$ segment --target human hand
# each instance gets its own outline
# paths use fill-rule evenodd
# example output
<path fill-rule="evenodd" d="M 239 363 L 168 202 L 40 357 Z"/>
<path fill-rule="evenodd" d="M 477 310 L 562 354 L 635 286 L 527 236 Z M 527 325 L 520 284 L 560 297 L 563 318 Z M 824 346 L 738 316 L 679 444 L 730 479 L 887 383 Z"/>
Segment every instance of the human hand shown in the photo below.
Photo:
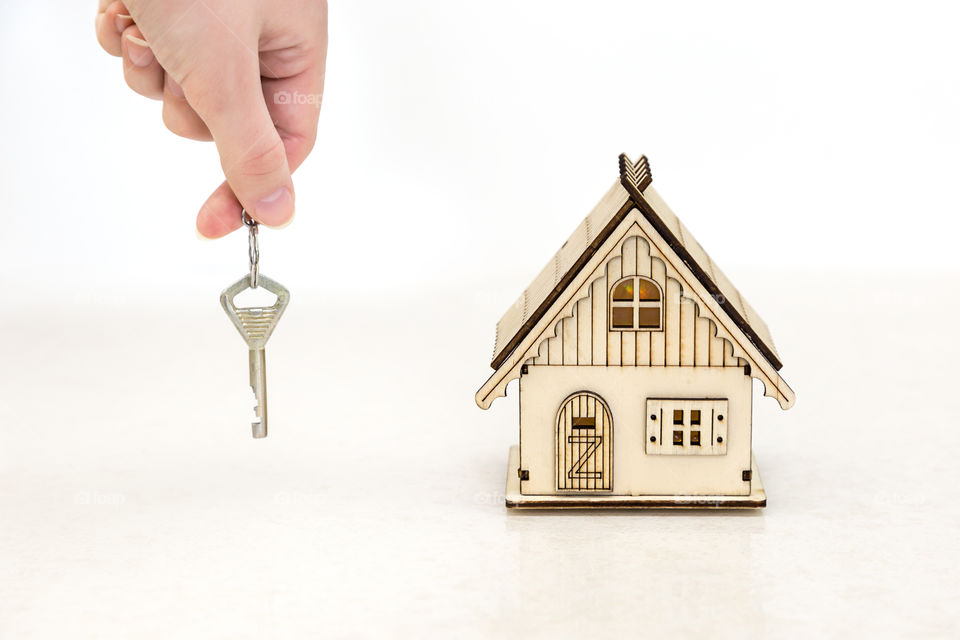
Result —
<path fill-rule="evenodd" d="M 138 94 L 163 101 L 163 123 L 175 134 L 195 140 L 214 140 L 226 179 L 203 204 L 197 217 L 197 229 L 204 237 L 219 238 L 240 227 L 242 208 L 264 225 L 279 226 L 289 222 L 294 213 L 294 192 L 291 174 L 312 150 L 315 140 L 324 79 L 327 43 L 327 0 L 100 0 L 96 24 L 98 41 L 109 54 L 122 57 L 125 81 Z"/>

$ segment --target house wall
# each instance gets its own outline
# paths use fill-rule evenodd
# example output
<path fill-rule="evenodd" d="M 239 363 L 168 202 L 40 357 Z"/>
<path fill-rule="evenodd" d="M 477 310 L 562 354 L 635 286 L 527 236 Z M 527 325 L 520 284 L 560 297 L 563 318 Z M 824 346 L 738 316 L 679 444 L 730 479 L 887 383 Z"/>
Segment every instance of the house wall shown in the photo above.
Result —
<path fill-rule="evenodd" d="M 528 495 L 548 495 L 571 492 L 557 490 L 557 467 L 558 411 L 569 395 L 588 390 L 603 399 L 609 408 L 612 420 L 612 488 L 611 495 L 749 495 L 751 482 L 742 480 L 742 471 L 751 468 L 751 431 L 752 391 L 751 378 L 741 369 L 729 367 L 625 367 L 528 365 L 527 371 L 520 379 L 520 468 L 529 472 L 528 480 L 521 482 L 521 493 Z M 648 398 L 724 398 L 728 400 L 726 451 L 725 455 L 651 455 L 646 453 L 646 402 Z"/>
<path fill-rule="evenodd" d="M 732 341 L 718 335 L 717 323 L 706 306 L 682 288 L 681 278 L 635 224 L 592 276 L 579 299 L 549 327 L 520 380 L 521 430 L 521 468 L 529 472 L 529 479 L 520 483 L 523 494 L 558 494 L 557 473 L 557 425 L 558 411 L 567 397 L 581 390 L 598 394 L 608 404 L 613 420 L 613 495 L 745 495 L 750 493 L 750 481 L 742 481 L 742 471 L 751 468 L 751 379 L 745 368 L 747 361 L 735 354 Z M 646 400 L 650 398 L 723 398 L 729 401 L 727 452 L 722 455 L 652 455 L 646 453 Z M 653 279 L 661 288 L 664 314 L 662 330 L 619 331 L 609 329 L 609 290 L 620 278 L 637 275 Z"/>

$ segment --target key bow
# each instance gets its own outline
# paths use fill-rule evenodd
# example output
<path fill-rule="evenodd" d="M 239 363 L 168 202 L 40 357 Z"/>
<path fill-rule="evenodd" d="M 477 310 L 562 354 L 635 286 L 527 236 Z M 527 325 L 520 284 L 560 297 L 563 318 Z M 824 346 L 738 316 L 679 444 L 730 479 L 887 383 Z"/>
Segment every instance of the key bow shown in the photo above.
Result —
<path fill-rule="evenodd" d="M 289 291 L 280 284 L 265 276 L 258 275 L 258 285 L 277 296 L 277 300 L 273 305 L 266 307 L 235 307 L 234 300 L 237 295 L 250 287 L 250 278 L 245 276 L 223 291 L 220 297 L 221 304 L 230 319 L 251 349 L 263 349 L 288 303 L 290 298 Z"/>

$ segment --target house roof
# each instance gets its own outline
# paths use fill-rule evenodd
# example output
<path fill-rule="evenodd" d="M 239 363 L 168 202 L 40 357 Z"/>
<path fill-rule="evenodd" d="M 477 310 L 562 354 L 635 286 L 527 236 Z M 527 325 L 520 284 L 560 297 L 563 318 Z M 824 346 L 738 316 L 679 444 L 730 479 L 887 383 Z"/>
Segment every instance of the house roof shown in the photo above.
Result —
<path fill-rule="evenodd" d="M 634 164 L 622 153 L 619 158 L 620 178 L 574 232 L 521 296 L 507 311 L 498 323 L 492 368 L 498 369 L 545 314 L 607 238 L 633 208 L 639 210 L 731 319 L 775 370 L 783 368 L 766 324 L 711 259 L 690 232 L 651 187 L 652 176 L 647 158 L 643 156 Z"/>

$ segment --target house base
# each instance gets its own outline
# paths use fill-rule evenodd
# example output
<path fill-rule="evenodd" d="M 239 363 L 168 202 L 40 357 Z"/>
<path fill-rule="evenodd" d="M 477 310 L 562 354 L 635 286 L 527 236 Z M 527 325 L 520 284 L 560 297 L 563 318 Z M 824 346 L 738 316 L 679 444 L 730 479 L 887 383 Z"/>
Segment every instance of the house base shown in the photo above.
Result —
<path fill-rule="evenodd" d="M 755 456 L 751 458 L 752 477 L 750 494 L 745 496 L 671 496 L 661 495 L 639 496 L 624 496 L 589 494 L 571 495 L 521 495 L 519 473 L 519 446 L 515 445 L 510 448 L 509 453 L 505 503 L 508 508 L 527 509 L 720 509 L 753 509 L 766 507 L 766 497 L 758 471 Z"/>

